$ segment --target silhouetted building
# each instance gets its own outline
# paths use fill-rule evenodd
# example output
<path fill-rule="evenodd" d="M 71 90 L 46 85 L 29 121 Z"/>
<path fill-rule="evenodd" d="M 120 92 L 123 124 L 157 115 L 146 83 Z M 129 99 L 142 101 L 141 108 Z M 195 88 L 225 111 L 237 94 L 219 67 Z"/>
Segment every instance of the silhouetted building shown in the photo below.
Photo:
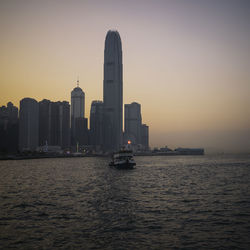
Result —
<path fill-rule="evenodd" d="M 20 101 L 19 123 L 19 149 L 20 151 L 24 151 L 28 150 L 31 151 L 35 151 L 38 146 L 39 134 L 38 136 L 39 130 L 38 126 L 39 116 L 39 107 L 38 103 L 35 99 L 29 98 L 25 98 Z"/>
<path fill-rule="evenodd" d="M 65 101 L 61 102 L 53 102 L 43 99 L 39 104 L 39 145 L 42 146 L 46 145 L 53 146 L 59 146 L 64 149 L 65 148 L 69 148 L 70 144 L 70 107 L 69 103 Z"/>
<path fill-rule="evenodd" d="M 49 107 L 49 137 L 48 144 L 51 146 L 60 146 L 63 148 L 68 148 L 70 145 L 70 106 L 68 102 L 64 101 L 65 102 L 50 102 Z"/>
<path fill-rule="evenodd" d="M 11 102 L 8 102 L 7 105 L 7 107 L 5 106 L 0 107 L 0 126 L 4 128 L 6 127 L 8 123 L 16 123 L 18 119 L 18 108 L 14 106 Z"/>
<path fill-rule="evenodd" d="M 49 140 L 49 113 L 50 101 L 45 99 L 39 102 L 39 146 L 43 146 L 48 144 Z"/>
<path fill-rule="evenodd" d="M 146 124 L 142 124 L 141 129 L 141 143 L 142 145 L 144 150 L 148 150 L 149 148 L 149 128 Z"/>
<path fill-rule="evenodd" d="M 76 138 L 75 136 L 76 143 L 80 146 L 84 146 L 88 145 L 88 119 L 86 118 L 82 118 L 78 117 L 80 118 L 75 118 L 75 132 Z"/>
<path fill-rule="evenodd" d="M 106 36 L 104 55 L 104 74 L 103 89 L 104 111 L 104 149 L 107 151 L 111 151 L 118 150 L 122 144 L 123 135 L 122 131 L 123 123 L 123 78 L 122 51 L 122 46 L 120 36 L 118 32 L 109 30 Z"/>
<path fill-rule="evenodd" d="M 59 108 L 60 116 L 60 129 L 61 127 L 60 134 L 60 144 L 62 148 L 69 148 L 70 146 L 70 106 L 69 102 L 63 101 L 64 102 L 60 102 L 60 110 Z"/>
<path fill-rule="evenodd" d="M 5 153 L 10 153 L 17 152 L 18 150 L 18 136 L 19 138 L 18 131 L 18 108 L 14 106 L 11 102 L 8 102 L 7 107 L 5 106 L 0 107 L 0 152 Z"/>
<path fill-rule="evenodd" d="M 49 136 L 48 145 L 54 146 L 56 145 L 60 145 L 60 117 L 59 119 L 60 114 L 59 110 L 60 104 L 59 102 L 50 102 L 49 107 Z"/>
<path fill-rule="evenodd" d="M 135 102 L 134 102 L 130 104 L 125 104 L 125 143 L 129 140 L 130 140 L 132 144 L 136 145 L 141 144 L 141 129 L 142 125 L 141 110 L 141 105 Z"/>
<path fill-rule="evenodd" d="M 7 107 L 5 106 L 0 107 L 0 118 L 1 120 L 6 118 L 8 121 L 12 122 L 16 122 L 18 118 L 18 108 L 14 106 L 12 102 L 8 102 L 7 105 Z"/>
<path fill-rule="evenodd" d="M 77 81 L 77 87 L 72 90 L 71 95 L 71 144 L 75 146 L 77 142 L 78 144 L 85 136 L 87 139 L 87 134 L 83 136 L 83 132 L 86 132 L 85 125 L 83 124 L 87 123 L 84 121 L 85 115 L 85 94 L 79 86 L 79 81 Z M 82 125 L 82 129 L 85 131 L 81 131 L 81 127 Z"/>
<path fill-rule="evenodd" d="M 94 146 L 95 151 L 98 151 L 103 150 L 103 142 L 104 138 L 103 129 L 103 102 L 101 101 L 92 101 L 90 115 L 90 144 Z"/>

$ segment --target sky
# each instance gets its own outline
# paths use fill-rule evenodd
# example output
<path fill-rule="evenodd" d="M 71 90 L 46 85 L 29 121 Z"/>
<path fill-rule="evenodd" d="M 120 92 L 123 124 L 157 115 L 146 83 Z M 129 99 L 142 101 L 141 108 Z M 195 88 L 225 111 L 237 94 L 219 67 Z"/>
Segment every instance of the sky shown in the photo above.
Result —
<path fill-rule="evenodd" d="M 143 123 L 149 125 L 151 147 L 167 145 L 172 148 L 179 147 L 205 147 L 205 149 L 223 152 L 250 152 L 250 4 L 249 0 L 125 0 L 19 0 L 0 0 L 0 107 L 10 101 L 17 106 L 22 98 L 30 97 L 40 101 L 45 98 L 54 101 L 65 100 L 70 102 L 70 93 L 76 85 L 77 77 L 79 77 L 81 87 L 85 93 L 85 113 L 88 118 L 92 100 L 103 100 L 103 69 L 105 36 L 108 30 L 118 30 L 122 39 L 123 61 L 123 103 L 137 102 L 141 104 Z"/>

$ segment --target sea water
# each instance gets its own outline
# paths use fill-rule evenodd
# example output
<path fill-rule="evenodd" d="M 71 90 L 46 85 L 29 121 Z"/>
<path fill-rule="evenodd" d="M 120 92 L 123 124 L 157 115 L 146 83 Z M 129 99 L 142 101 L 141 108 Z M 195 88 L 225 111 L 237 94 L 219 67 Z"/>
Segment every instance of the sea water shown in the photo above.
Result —
<path fill-rule="evenodd" d="M 242 156 L 224 155 L 222 156 L 186 156 L 134 157 L 137 164 L 135 170 L 119 170 L 108 167 L 110 159 L 98 157 L 22 160 L 0 161 L 0 248 L 37 249 L 53 249 L 57 248 L 70 249 L 241 249 L 248 249 L 250 242 L 250 156 Z"/>

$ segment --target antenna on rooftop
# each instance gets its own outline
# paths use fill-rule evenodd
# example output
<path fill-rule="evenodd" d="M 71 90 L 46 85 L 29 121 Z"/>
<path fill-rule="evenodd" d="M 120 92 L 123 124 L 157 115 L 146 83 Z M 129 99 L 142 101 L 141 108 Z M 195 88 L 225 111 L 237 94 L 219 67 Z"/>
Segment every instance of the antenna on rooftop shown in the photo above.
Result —
<path fill-rule="evenodd" d="M 77 87 L 79 87 L 79 76 L 77 76 Z"/>

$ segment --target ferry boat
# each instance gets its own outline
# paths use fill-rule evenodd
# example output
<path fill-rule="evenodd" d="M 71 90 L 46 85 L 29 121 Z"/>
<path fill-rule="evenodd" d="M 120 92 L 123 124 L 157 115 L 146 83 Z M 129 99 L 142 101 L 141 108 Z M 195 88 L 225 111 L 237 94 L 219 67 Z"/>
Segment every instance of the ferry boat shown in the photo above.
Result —
<path fill-rule="evenodd" d="M 119 169 L 133 169 L 136 164 L 133 158 L 133 150 L 123 149 L 113 154 L 112 160 L 109 164 L 109 166 L 112 166 Z"/>

